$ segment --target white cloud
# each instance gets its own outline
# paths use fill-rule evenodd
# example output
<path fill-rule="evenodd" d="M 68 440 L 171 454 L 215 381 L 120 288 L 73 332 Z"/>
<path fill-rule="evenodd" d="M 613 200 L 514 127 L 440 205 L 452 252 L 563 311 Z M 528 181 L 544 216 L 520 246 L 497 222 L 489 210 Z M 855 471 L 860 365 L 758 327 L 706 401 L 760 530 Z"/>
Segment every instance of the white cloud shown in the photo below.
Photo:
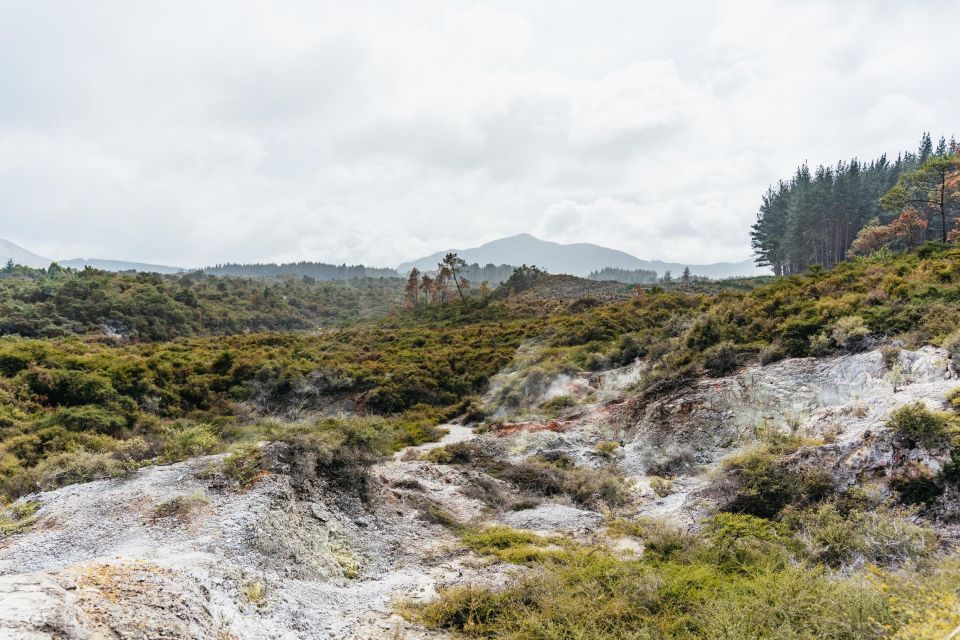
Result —
<path fill-rule="evenodd" d="M 0 235 L 53 257 L 98 256 L 194 265 L 233 260 L 304 259 L 392 264 L 449 246 L 469 246 L 504 234 L 531 231 L 556 241 L 593 241 L 646 257 L 690 262 L 741 259 L 749 254 L 747 232 L 762 190 L 806 159 L 815 164 L 913 147 L 922 130 L 947 133 L 960 119 L 960 86 L 953 82 L 953 63 L 938 48 L 951 39 L 960 8 L 932 2 L 709 2 L 652 9 L 624 0 L 593 7 L 567 1 L 366 3 L 217 1 L 152 3 L 106 0 L 69 4 L 45 0 L 0 2 Z"/>

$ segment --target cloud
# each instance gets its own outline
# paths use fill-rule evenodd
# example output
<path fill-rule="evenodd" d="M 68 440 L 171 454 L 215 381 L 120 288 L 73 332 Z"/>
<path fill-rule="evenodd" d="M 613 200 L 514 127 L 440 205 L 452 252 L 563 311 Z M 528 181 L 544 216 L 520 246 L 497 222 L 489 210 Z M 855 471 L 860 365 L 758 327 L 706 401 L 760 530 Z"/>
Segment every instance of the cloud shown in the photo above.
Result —
<path fill-rule="evenodd" d="M 437 249 L 469 246 L 507 234 L 532 231 L 552 241 L 594 241 L 645 257 L 690 262 L 742 259 L 749 255 L 747 231 L 762 191 L 805 159 L 815 164 L 912 148 L 923 130 L 947 133 L 960 119 L 960 89 L 938 43 L 950 41 L 960 8 L 931 2 L 712 2 L 648 10 L 643 4 L 615 0 L 600 9 L 562 0 L 548 5 L 534 1 L 370 3 L 231 1 L 150 3 L 103 0 L 73 4 L 37 0 L 0 6 L 0 235 L 53 257 L 96 256 L 196 265 L 233 260 L 317 260 L 391 265 Z"/>

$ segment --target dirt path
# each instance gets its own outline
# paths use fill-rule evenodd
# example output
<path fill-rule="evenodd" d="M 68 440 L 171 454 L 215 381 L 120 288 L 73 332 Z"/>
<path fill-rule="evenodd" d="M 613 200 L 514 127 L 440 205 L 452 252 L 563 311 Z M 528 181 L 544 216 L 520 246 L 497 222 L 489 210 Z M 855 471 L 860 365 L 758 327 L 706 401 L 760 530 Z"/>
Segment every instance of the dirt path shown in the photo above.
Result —
<path fill-rule="evenodd" d="M 414 452 L 418 454 L 434 449 L 449 445 L 474 439 L 476 435 L 473 428 L 467 426 L 454 424 L 446 424 L 439 427 L 448 430 L 447 434 L 436 441 L 423 444 L 406 447 L 395 453 L 393 459 L 397 461 L 407 458 Z"/>

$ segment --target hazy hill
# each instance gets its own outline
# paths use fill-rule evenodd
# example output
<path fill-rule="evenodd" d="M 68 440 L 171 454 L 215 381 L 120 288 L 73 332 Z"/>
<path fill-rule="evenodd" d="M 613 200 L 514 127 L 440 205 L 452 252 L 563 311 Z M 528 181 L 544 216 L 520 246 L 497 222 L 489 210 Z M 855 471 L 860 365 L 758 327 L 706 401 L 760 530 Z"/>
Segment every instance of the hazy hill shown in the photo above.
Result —
<path fill-rule="evenodd" d="M 74 259 L 55 261 L 61 266 L 76 269 L 82 269 L 88 266 L 105 271 L 118 272 L 131 270 L 167 274 L 183 272 L 184 268 L 152 264 L 116 260 L 78 258 Z M 11 259 L 17 264 L 34 268 L 47 268 L 54 260 L 33 253 L 9 241 L 0 239 L 0 261 L 4 264 Z"/>
<path fill-rule="evenodd" d="M 183 268 L 163 265 L 93 258 L 89 259 L 78 258 L 57 262 L 62 266 L 77 269 L 82 269 L 88 266 L 97 269 L 113 272 L 131 271 L 150 272 L 164 274 L 170 274 L 179 273 L 185 271 Z"/>
<path fill-rule="evenodd" d="M 624 252 L 588 243 L 563 244 L 541 240 L 529 234 L 520 234 L 488 242 L 478 247 L 465 249 L 450 249 L 401 264 L 398 268 L 402 274 L 415 267 L 421 270 L 433 270 L 446 253 L 453 251 L 469 263 L 490 264 L 536 265 L 550 272 L 584 276 L 607 267 L 635 270 L 640 269 L 656 271 L 661 275 L 668 270 L 678 276 L 685 266 L 689 266 L 692 274 L 713 278 L 761 275 L 767 274 L 768 270 L 757 267 L 750 259 L 735 263 L 719 263 L 702 265 L 674 263 L 644 260 Z"/>
<path fill-rule="evenodd" d="M 7 240 L 0 239 L 0 262 L 5 264 L 12 259 L 14 263 L 35 268 L 46 268 L 52 261 L 48 258 L 43 257 L 33 253 Z"/>

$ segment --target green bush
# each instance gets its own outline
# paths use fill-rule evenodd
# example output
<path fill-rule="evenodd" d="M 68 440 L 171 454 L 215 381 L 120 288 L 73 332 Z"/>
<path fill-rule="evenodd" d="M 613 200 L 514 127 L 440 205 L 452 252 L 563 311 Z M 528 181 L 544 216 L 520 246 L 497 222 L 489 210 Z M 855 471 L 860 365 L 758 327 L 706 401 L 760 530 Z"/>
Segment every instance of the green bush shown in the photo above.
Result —
<path fill-rule="evenodd" d="M 164 460 L 172 462 L 214 453 L 220 450 L 222 446 L 222 442 L 215 428 L 210 424 L 175 424 L 167 433 L 164 449 Z"/>
<path fill-rule="evenodd" d="M 763 518 L 745 514 L 719 513 L 704 522 L 703 537 L 715 562 L 729 569 L 744 569 L 757 566 L 782 567 L 787 565 L 796 545 L 783 525 Z"/>
<path fill-rule="evenodd" d="M 931 411 L 921 402 L 902 407 L 891 414 L 886 423 L 887 428 L 891 430 L 899 443 L 909 448 L 921 447 L 931 447 L 943 443 L 950 430 L 951 424 L 948 415 Z"/>
<path fill-rule="evenodd" d="M 815 503 L 830 495 L 833 489 L 832 481 L 827 473 L 815 471 L 802 471 L 787 464 L 768 448 L 759 448 L 727 458 L 723 464 L 721 477 L 714 487 L 714 491 L 723 502 L 723 510 L 766 518 L 774 518 L 787 506 L 801 506 Z"/>
<path fill-rule="evenodd" d="M 102 376 L 74 370 L 54 369 L 47 369 L 39 367 L 33 367 L 21 374 L 23 382 L 43 403 L 54 406 L 103 405 L 115 398 L 116 394 L 108 379 Z"/>
<path fill-rule="evenodd" d="M 34 468 L 33 474 L 37 479 L 38 486 L 44 490 L 51 490 L 67 485 L 111 478 L 123 477 L 133 472 L 138 466 L 130 460 L 110 453 L 93 453 L 86 451 L 77 451 L 69 453 L 61 453 L 46 459 Z"/>
<path fill-rule="evenodd" d="M 905 592 L 887 593 L 881 587 L 858 578 L 836 579 L 816 570 L 791 565 L 773 568 L 762 566 L 747 572 L 729 572 L 710 562 L 665 559 L 659 556 L 634 560 L 620 560 L 598 549 L 578 549 L 548 555 L 543 561 L 543 569 L 518 578 L 501 590 L 464 587 L 440 590 L 437 600 L 425 604 L 403 603 L 399 610 L 404 616 L 430 628 L 451 631 L 472 638 L 551 640 L 581 638 L 590 640 L 724 638 L 735 640 L 770 638 L 856 640 L 884 638 L 905 621 L 891 612 L 891 603 Z"/>
<path fill-rule="evenodd" d="M 540 409 L 549 412 L 561 412 L 568 408 L 576 406 L 576 400 L 568 395 L 559 395 L 561 396 L 556 396 L 544 402 L 540 405 Z"/>
<path fill-rule="evenodd" d="M 84 405 L 75 407 L 65 407 L 52 414 L 48 420 L 49 424 L 59 425 L 71 431 L 86 431 L 105 434 L 116 437 L 122 435 L 128 426 L 128 419 L 124 416 L 105 409 L 99 406 Z"/>
<path fill-rule="evenodd" d="M 846 350 L 855 351 L 860 350 L 866 337 L 870 334 L 870 330 L 861 316 L 845 316 L 837 320 L 832 326 L 830 330 L 830 336 L 833 342 L 838 348 Z"/>
<path fill-rule="evenodd" d="M 951 407 L 954 411 L 960 413 L 960 386 L 950 391 L 947 396 L 947 400 Z"/>
<path fill-rule="evenodd" d="M 937 537 L 933 531 L 925 526 L 914 522 L 910 512 L 880 507 L 867 510 L 855 509 L 845 514 L 833 504 L 822 504 L 819 508 L 789 514 L 784 520 L 796 533 L 798 541 L 804 546 L 805 553 L 813 560 L 835 568 L 852 567 L 867 563 L 883 566 L 895 566 L 929 557 L 935 552 L 938 546 Z"/>
<path fill-rule="evenodd" d="M 456 465 L 461 464 L 468 464 L 485 460 L 489 460 L 490 456 L 477 444 L 469 442 L 460 442 L 428 450 L 422 455 L 420 459 L 438 464 Z"/>
<path fill-rule="evenodd" d="M 35 515 L 41 505 L 38 501 L 33 500 L 13 504 L 5 507 L 0 507 L 0 541 L 2 541 L 5 537 L 25 532 L 35 523 L 36 519 Z"/>
<path fill-rule="evenodd" d="M 891 478 L 890 485 L 898 494 L 902 503 L 912 505 L 932 505 L 943 492 L 944 488 L 938 479 L 924 474 L 909 475 L 903 474 Z"/>
<path fill-rule="evenodd" d="M 665 497 L 673 493 L 674 489 L 673 482 L 669 479 L 658 476 L 654 476 L 649 480 L 650 487 L 658 496 Z"/>
<path fill-rule="evenodd" d="M 732 342 L 725 341 L 711 347 L 704 352 L 703 357 L 704 366 L 711 377 L 720 377 L 728 374 L 734 371 L 738 365 L 737 351 Z"/>
<path fill-rule="evenodd" d="M 760 351 L 759 358 L 760 364 L 764 366 L 777 362 L 784 359 L 786 355 L 782 347 L 776 344 L 766 346 Z"/>
<path fill-rule="evenodd" d="M 254 444 L 245 444 L 237 447 L 228 455 L 224 459 L 221 466 L 223 474 L 239 487 L 248 487 L 264 470 L 264 455 L 260 447 Z"/>
<path fill-rule="evenodd" d="M 944 338 L 941 344 L 942 348 L 946 350 L 951 360 L 952 360 L 960 367 L 960 330 L 956 330 Z"/>

